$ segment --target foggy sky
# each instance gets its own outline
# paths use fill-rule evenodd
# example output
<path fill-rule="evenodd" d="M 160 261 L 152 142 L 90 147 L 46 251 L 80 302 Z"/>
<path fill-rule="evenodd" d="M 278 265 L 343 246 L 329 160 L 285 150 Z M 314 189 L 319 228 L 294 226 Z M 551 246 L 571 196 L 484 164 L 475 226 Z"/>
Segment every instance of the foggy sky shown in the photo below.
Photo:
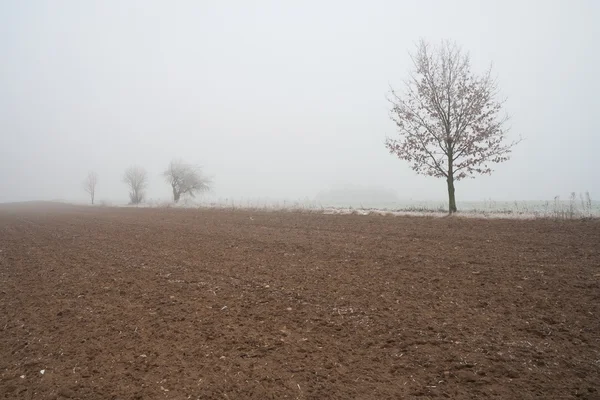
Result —
<path fill-rule="evenodd" d="M 551 200 L 554 196 L 589 190 L 595 200 L 600 197 L 599 119 L 600 101 L 599 2 L 589 1 L 273 1 L 16 1 L 0 1 L 0 202 L 44 199 L 87 200 L 81 184 L 89 169 L 98 172 L 97 200 L 127 201 L 127 187 L 120 181 L 124 170 L 133 163 L 145 167 L 150 174 L 149 198 L 168 198 L 170 192 L 160 175 L 173 157 L 201 165 L 215 180 L 214 194 L 220 197 L 312 198 L 320 191 L 339 184 L 370 185 L 395 190 L 402 199 L 446 200 L 445 181 L 417 175 L 403 162 L 386 152 L 384 137 L 396 135 L 386 99 L 389 85 L 400 88 L 411 67 L 409 53 L 421 37 L 435 43 L 443 39 L 455 40 L 471 53 L 474 70 L 482 71 L 492 62 L 511 118 L 509 138 L 525 137 L 508 162 L 496 166 L 493 175 L 457 182 L 457 200 Z"/>

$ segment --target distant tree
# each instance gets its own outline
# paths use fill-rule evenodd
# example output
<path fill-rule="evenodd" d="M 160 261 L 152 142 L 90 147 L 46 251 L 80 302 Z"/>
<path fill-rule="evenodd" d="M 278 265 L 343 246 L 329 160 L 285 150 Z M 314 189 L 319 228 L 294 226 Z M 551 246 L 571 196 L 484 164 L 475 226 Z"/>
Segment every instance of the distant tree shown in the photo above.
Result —
<path fill-rule="evenodd" d="M 86 192 L 90 195 L 91 199 L 91 203 L 93 206 L 95 197 L 95 192 L 97 184 L 98 179 L 97 175 L 94 171 L 90 171 L 87 176 L 83 183 L 83 187 Z"/>
<path fill-rule="evenodd" d="M 127 184 L 130 190 L 129 194 L 130 200 L 130 204 L 139 204 L 144 201 L 145 194 L 145 190 L 147 186 L 147 173 L 145 169 L 141 167 L 137 166 L 130 166 L 125 172 L 123 178 L 123 182 Z"/>
<path fill-rule="evenodd" d="M 399 139 L 387 139 L 385 144 L 390 152 L 411 164 L 412 169 L 418 173 L 446 179 L 450 213 L 457 212 L 454 181 L 480 174 L 490 174 L 492 170 L 489 164 L 507 161 L 512 148 L 517 142 L 507 143 L 505 124 L 509 116 L 499 116 L 504 101 L 495 99 L 498 94 L 497 83 L 491 75 L 491 68 L 481 75 L 477 75 L 471 71 L 470 58 L 457 44 L 446 41 L 434 48 L 422 41 L 418 44 L 416 54 L 411 54 L 414 68 L 405 84 L 405 91 L 401 95 L 391 89 L 391 117 L 398 127 Z"/>
<path fill-rule="evenodd" d="M 210 190 L 212 182 L 209 178 L 203 175 L 200 167 L 186 163 L 181 160 L 172 160 L 167 169 L 164 171 L 163 175 L 167 183 L 171 184 L 173 196 L 175 204 L 179 201 L 182 195 L 188 195 L 195 198 L 196 193 L 202 193 Z"/>

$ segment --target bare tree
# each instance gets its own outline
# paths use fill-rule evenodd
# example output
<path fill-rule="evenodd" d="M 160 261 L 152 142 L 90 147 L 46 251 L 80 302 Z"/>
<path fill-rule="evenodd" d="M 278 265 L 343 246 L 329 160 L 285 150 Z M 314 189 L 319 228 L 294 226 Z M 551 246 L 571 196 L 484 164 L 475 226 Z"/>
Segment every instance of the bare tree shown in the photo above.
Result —
<path fill-rule="evenodd" d="M 412 169 L 418 173 L 446 179 L 447 183 L 450 213 L 457 212 L 454 181 L 479 174 L 490 174 L 492 170 L 489 164 L 507 161 L 512 148 L 517 142 L 506 143 L 505 123 L 509 117 L 500 115 L 504 101 L 495 99 L 498 94 L 497 83 L 491 75 L 491 68 L 480 76 L 471 71 L 470 58 L 457 44 L 446 41 L 433 48 L 422 40 L 417 47 L 416 54 L 411 54 L 414 68 L 405 84 L 405 91 L 401 95 L 391 88 L 391 118 L 397 125 L 400 139 L 387 138 L 386 145 L 390 152 L 411 163 Z"/>
<path fill-rule="evenodd" d="M 210 190 L 212 182 L 209 178 L 203 175 L 200 167 L 186 163 L 181 160 L 173 160 L 163 174 L 166 182 L 170 184 L 172 188 L 174 201 L 177 203 L 182 195 L 188 195 L 194 198 L 196 193 L 202 193 Z"/>
<path fill-rule="evenodd" d="M 87 176 L 83 183 L 83 187 L 86 192 L 90 195 L 91 199 L 91 203 L 93 206 L 95 197 L 95 192 L 97 184 L 98 179 L 97 175 L 94 171 L 90 171 Z"/>
<path fill-rule="evenodd" d="M 145 191 L 147 184 L 147 173 L 145 169 L 141 167 L 137 166 L 130 166 L 125 172 L 123 178 L 123 182 L 127 184 L 130 190 L 129 194 L 130 200 L 130 204 L 140 204 L 144 199 L 145 195 Z"/>

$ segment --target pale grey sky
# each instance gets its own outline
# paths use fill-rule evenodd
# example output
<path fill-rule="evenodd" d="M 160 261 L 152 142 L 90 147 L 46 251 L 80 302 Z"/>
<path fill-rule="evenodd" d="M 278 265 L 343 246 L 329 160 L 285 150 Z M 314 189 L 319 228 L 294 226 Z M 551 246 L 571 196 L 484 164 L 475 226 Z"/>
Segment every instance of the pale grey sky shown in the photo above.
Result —
<path fill-rule="evenodd" d="M 43 199 L 86 200 L 81 184 L 89 169 L 99 173 L 98 199 L 126 201 L 127 189 L 121 181 L 122 172 L 132 163 L 145 167 L 150 175 L 149 198 L 169 198 L 169 188 L 159 175 L 173 157 L 202 165 L 215 180 L 215 196 L 224 197 L 312 198 L 321 190 L 338 184 L 373 185 L 395 190 L 402 199 L 446 200 L 445 181 L 416 175 L 405 163 L 388 154 L 383 141 L 396 133 L 386 98 L 389 83 L 398 88 L 411 67 L 408 54 L 420 38 L 435 42 L 445 39 L 455 40 L 471 53 L 474 68 L 480 70 L 493 63 L 511 120 L 511 137 L 524 136 L 509 162 L 498 165 L 492 175 L 457 183 L 457 200 L 551 200 L 554 196 L 589 190 L 597 200 L 600 196 L 599 119 L 594 115 L 600 108 L 600 54 L 598 50 L 600 1 L 344 1 L 168 1 L 92 0 L 2 1 L 0 10 L 0 202 Z"/>

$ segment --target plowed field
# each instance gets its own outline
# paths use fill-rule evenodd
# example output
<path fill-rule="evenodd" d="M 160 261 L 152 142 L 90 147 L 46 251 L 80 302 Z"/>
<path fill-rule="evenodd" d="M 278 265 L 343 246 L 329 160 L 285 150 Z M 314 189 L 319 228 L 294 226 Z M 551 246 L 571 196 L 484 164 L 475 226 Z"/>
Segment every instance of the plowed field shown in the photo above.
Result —
<path fill-rule="evenodd" d="M 45 204 L 0 205 L 0 399 L 396 399 L 401 398 L 600 399 L 600 223 L 595 221 L 530 221 L 305 214 L 300 213 L 165 209 L 98 208 Z"/>

